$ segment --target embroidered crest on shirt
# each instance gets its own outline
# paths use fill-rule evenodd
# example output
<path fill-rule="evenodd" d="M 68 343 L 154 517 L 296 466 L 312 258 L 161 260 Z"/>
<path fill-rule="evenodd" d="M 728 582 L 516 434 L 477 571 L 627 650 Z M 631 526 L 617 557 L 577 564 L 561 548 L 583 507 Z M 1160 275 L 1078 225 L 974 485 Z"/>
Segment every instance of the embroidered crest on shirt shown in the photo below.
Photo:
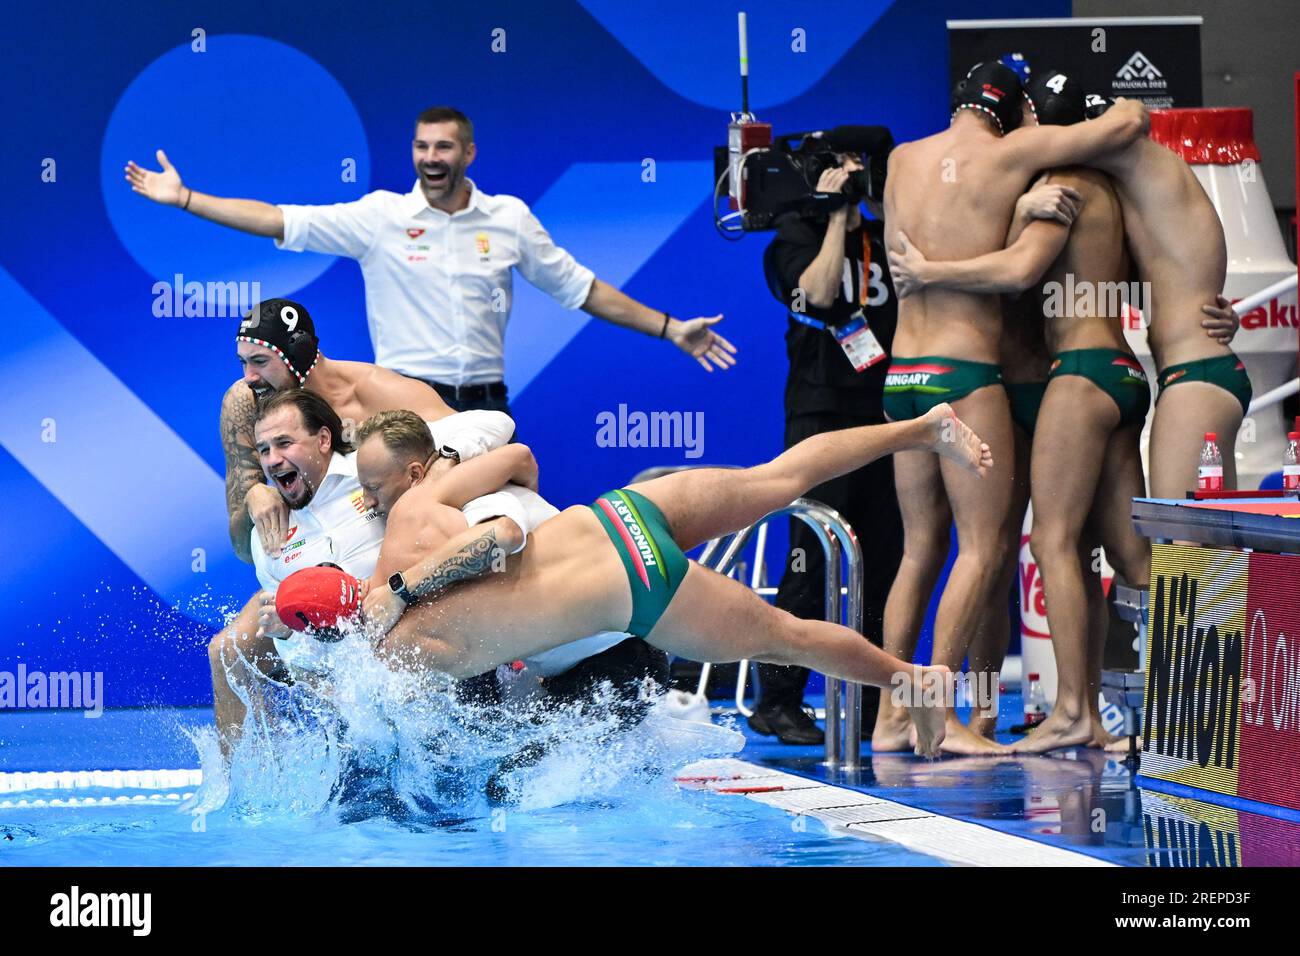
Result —
<path fill-rule="evenodd" d="M 407 235 L 413 240 L 418 238 L 425 233 L 425 229 L 421 228 L 408 228 L 406 231 Z"/>
<path fill-rule="evenodd" d="M 480 260 L 488 260 L 490 253 L 490 241 L 488 235 L 484 232 L 478 232 L 475 237 L 475 244 Z"/>

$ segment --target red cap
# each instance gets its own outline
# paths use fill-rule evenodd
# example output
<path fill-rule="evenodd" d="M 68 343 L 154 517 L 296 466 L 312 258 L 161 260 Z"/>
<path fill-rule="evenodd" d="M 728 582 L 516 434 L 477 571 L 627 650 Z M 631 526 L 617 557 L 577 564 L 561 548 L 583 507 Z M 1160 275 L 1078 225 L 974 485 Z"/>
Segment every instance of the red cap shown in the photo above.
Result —
<path fill-rule="evenodd" d="M 1036 672 L 1032 672 L 1028 674 L 1029 681 L 1030 679 L 1031 681 L 1040 679 L 1040 674 Z"/>
<path fill-rule="evenodd" d="M 340 569 L 322 566 L 304 568 L 292 574 L 279 585 L 276 596 L 276 609 L 285 625 L 297 631 L 336 627 L 340 620 L 356 615 L 361 607 L 361 588 L 358 580 Z"/>
<path fill-rule="evenodd" d="M 1151 111 L 1150 116 L 1150 138 L 1178 154 L 1189 164 L 1233 165 L 1246 160 L 1259 161 L 1260 155 L 1253 137 L 1253 114 L 1250 108 L 1187 108 Z"/>
<path fill-rule="evenodd" d="M 1212 442 L 1217 440 L 1217 434 L 1214 432 L 1206 432 L 1204 436 L 1205 441 Z"/>
<path fill-rule="evenodd" d="M 1287 436 L 1290 441 L 1300 441 L 1300 432 L 1292 431 L 1294 432 L 1289 432 Z"/>

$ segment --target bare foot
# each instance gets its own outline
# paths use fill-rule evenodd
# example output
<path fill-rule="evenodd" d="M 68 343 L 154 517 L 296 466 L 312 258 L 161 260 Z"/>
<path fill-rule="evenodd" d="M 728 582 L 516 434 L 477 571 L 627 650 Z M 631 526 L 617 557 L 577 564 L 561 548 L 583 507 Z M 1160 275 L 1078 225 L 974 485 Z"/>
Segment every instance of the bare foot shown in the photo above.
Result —
<path fill-rule="evenodd" d="M 947 716 L 946 727 L 947 732 L 943 744 L 944 753 L 968 756 L 975 756 L 999 753 L 1010 753 L 1012 749 L 974 731 L 961 722 L 951 711 Z"/>
<path fill-rule="evenodd" d="M 913 750 L 916 755 L 927 757 L 938 757 L 946 734 L 944 707 L 922 706 L 908 708 L 913 726 L 909 736 L 913 743 Z"/>
<path fill-rule="evenodd" d="M 969 729 L 976 734 L 990 740 L 995 740 L 997 717 L 996 713 L 986 715 L 983 711 L 975 710 L 971 714 L 968 724 Z"/>
<path fill-rule="evenodd" d="M 1115 736 L 1106 731 L 1099 711 L 1094 711 L 1090 714 L 1093 729 L 1092 738 L 1087 746 L 1109 753 L 1128 754 L 1130 749 L 1128 736 Z M 1141 752 L 1141 739 L 1139 735 L 1136 749 Z"/>
<path fill-rule="evenodd" d="M 921 667 L 923 687 L 928 687 L 930 681 L 939 681 L 943 695 L 938 702 L 925 700 L 926 694 L 913 693 L 912 700 L 907 707 L 914 731 L 914 753 L 926 757 L 937 757 L 946 734 L 946 716 L 948 712 L 943 703 L 950 695 L 952 679 L 949 669 L 943 665 Z"/>
<path fill-rule="evenodd" d="M 1100 746 L 1106 753 L 1126 755 L 1130 753 L 1130 738 L 1126 736 L 1124 737 L 1111 737 L 1110 741 Z M 1133 749 L 1140 754 L 1143 750 L 1143 744 L 1141 735 L 1136 735 L 1136 745 Z"/>
<path fill-rule="evenodd" d="M 1093 738 L 1093 726 L 1090 716 L 1086 713 L 1077 718 L 1069 718 L 1062 709 L 1057 709 L 1045 720 L 1032 730 L 1026 738 L 1012 745 L 1012 750 L 1017 753 L 1043 753 L 1060 748 L 1069 747 L 1090 746 Z"/>
<path fill-rule="evenodd" d="M 1125 747 L 1127 738 L 1116 737 L 1105 730 L 1100 720 L 1094 719 L 1092 723 L 1092 736 L 1087 746 L 1104 750 L 1109 749 L 1118 742 L 1125 741 Z"/>
<path fill-rule="evenodd" d="M 913 750 L 914 745 L 911 739 L 912 727 L 907 711 L 900 707 L 894 706 L 886 694 L 882 694 L 876 721 L 871 740 L 872 753 L 909 752 Z"/>
<path fill-rule="evenodd" d="M 948 458 L 983 477 L 993 465 L 993 458 L 988 445 L 980 440 L 979 436 L 958 418 L 949 403 L 942 403 L 934 407 L 919 420 L 927 426 L 929 432 L 928 443 L 930 449 L 942 457 Z"/>

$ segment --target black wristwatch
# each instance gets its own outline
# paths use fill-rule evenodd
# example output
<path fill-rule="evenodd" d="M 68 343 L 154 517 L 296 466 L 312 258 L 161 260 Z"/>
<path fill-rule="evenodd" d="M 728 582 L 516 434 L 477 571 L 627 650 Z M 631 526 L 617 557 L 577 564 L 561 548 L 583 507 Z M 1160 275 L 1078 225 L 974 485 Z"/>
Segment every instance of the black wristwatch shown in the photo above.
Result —
<path fill-rule="evenodd" d="M 458 464 L 462 461 L 459 452 L 454 449 L 444 445 L 439 451 L 440 457 L 451 459 L 454 463 Z"/>
<path fill-rule="evenodd" d="M 403 576 L 401 572 L 394 572 L 388 580 L 388 585 L 391 591 L 396 595 L 408 606 L 415 602 L 415 597 L 408 589 Z"/>

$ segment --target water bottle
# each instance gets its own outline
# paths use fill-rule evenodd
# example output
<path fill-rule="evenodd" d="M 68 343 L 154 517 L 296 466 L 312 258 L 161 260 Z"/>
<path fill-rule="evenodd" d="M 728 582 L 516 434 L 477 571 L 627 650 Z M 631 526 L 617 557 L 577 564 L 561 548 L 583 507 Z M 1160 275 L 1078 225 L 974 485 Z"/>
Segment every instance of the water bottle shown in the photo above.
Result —
<path fill-rule="evenodd" d="M 1288 443 L 1283 462 L 1283 488 L 1287 491 L 1300 491 L 1300 438 L 1300 432 L 1290 432 L 1287 437 Z"/>
<path fill-rule="evenodd" d="M 1039 673 L 1029 673 L 1029 689 L 1024 705 L 1024 726 L 1033 727 L 1045 720 L 1047 716 L 1047 702 L 1042 686 Z"/>
<path fill-rule="evenodd" d="M 1208 431 L 1205 435 L 1205 443 L 1201 452 L 1198 470 L 1197 490 L 1205 492 L 1218 492 L 1223 490 L 1223 465 L 1221 452 L 1218 446 L 1216 433 Z"/>

